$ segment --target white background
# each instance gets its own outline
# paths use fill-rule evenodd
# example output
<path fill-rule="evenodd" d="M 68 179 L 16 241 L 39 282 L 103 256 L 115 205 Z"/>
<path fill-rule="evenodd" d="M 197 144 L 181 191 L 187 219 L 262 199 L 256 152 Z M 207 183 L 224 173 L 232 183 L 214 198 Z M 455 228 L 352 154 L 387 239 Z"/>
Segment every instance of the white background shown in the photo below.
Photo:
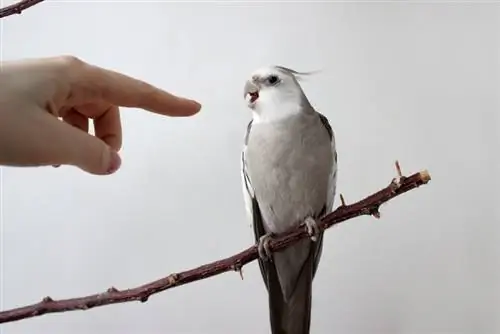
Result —
<path fill-rule="evenodd" d="M 4 60 L 70 54 L 97 65 L 132 75 L 175 93 L 200 100 L 204 109 L 194 118 L 173 119 L 134 110 L 123 110 L 124 138 L 122 170 L 111 176 L 92 176 L 71 168 L 2 169 L 1 301 L 3 310 L 39 301 L 42 297 L 65 298 L 101 292 L 113 285 L 122 290 L 180 271 L 228 256 L 253 244 L 253 234 L 245 215 L 240 182 L 239 160 L 243 137 L 250 114 L 241 95 L 244 82 L 255 68 L 276 63 L 301 71 L 322 70 L 302 84 L 314 107 L 329 117 L 337 136 L 340 167 L 338 189 L 351 203 L 383 187 L 395 176 L 393 161 L 398 158 L 406 175 L 428 168 L 433 181 L 381 207 L 382 220 L 365 217 L 352 220 L 327 232 L 322 262 L 314 283 L 312 333 L 364 334 L 435 333 L 491 334 L 500 332 L 500 263 L 498 155 L 500 53 L 499 4 L 281 3 L 107 3 L 46 1 L 19 15 L 2 20 L 1 49 Z M 245 280 L 232 272 L 155 295 L 146 304 L 132 303 L 33 318 L 0 326 L 1 334 L 82 333 L 190 333 L 269 333 L 266 292 L 255 261 L 244 268 Z"/>

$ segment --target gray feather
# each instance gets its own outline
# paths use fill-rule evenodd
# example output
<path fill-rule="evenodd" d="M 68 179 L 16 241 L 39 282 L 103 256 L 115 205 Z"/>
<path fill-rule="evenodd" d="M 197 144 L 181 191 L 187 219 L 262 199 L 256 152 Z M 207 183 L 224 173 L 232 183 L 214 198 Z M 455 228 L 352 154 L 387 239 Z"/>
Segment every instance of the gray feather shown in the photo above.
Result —
<path fill-rule="evenodd" d="M 334 134 L 325 116 L 315 112 L 300 114 L 280 123 L 248 125 L 244 150 L 242 154 L 242 173 L 256 240 L 268 232 L 281 233 L 298 224 L 308 215 L 318 218 L 330 211 L 333 206 L 337 167 Z M 273 262 L 259 260 L 259 267 L 269 295 L 270 319 L 273 334 L 308 334 L 310 329 L 312 280 L 315 276 L 321 256 L 323 243 L 323 232 L 316 242 L 305 239 L 282 251 L 273 253 Z"/>
<path fill-rule="evenodd" d="M 319 73 L 319 71 L 300 72 L 283 66 L 277 65 L 274 66 L 274 67 L 279 70 L 285 73 L 292 75 L 298 80 L 302 79 L 301 78 L 301 76 L 307 76 Z"/>

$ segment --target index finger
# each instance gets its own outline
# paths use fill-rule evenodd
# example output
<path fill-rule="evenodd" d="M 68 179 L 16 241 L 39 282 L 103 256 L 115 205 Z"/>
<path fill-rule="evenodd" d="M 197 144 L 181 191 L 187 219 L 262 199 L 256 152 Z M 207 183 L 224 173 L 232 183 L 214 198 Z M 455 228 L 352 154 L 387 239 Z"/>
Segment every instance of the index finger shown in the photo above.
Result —
<path fill-rule="evenodd" d="M 159 114 L 171 116 L 192 116 L 200 111 L 201 106 L 198 102 L 169 93 L 143 81 L 131 77 L 111 70 L 109 70 L 85 63 L 75 58 L 70 61 L 70 75 L 71 87 L 79 90 L 84 88 L 84 93 L 88 98 L 103 100 L 117 106 L 131 107 L 144 109 Z"/>

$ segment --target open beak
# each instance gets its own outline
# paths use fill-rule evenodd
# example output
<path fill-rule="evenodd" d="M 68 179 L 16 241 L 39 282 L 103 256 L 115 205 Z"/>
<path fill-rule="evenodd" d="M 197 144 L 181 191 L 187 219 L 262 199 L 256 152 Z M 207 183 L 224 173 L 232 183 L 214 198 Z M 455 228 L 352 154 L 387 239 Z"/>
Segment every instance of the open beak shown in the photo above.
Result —
<path fill-rule="evenodd" d="M 259 87 L 254 83 L 250 81 L 247 81 L 244 88 L 244 97 L 248 102 L 252 104 L 258 99 L 259 95 Z"/>

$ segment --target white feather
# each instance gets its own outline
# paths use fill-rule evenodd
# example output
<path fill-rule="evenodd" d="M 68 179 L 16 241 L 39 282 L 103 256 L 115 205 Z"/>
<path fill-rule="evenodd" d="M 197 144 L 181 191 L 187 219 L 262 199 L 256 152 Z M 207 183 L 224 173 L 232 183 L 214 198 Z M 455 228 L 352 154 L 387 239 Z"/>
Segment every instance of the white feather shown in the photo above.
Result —
<path fill-rule="evenodd" d="M 252 200 L 254 196 L 254 190 L 252 186 L 249 178 L 246 172 L 246 159 L 245 155 L 247 147 L 247 140 L 248 132 L 245 136 L 245 139 L 241 155 L 241 162 L 240 160 L 241 168 L 241 178 L 243 194 L 245 209 L 249 223 L 250 226 L 253 226 L 253 213 Z"/>
<path fill-rule="evenodd" d="M 243 158 L 241 162 L 241 177 L 242 187 L 247 218 L 251 221 L 253 220 L 252 199 L 254 195 L 253 189 L 249 181 L 245 171 L 246 168 L 245 163 Z M 244 157 L 245 148 L 244 148 L 242 153 L 243 157 Z"/>

